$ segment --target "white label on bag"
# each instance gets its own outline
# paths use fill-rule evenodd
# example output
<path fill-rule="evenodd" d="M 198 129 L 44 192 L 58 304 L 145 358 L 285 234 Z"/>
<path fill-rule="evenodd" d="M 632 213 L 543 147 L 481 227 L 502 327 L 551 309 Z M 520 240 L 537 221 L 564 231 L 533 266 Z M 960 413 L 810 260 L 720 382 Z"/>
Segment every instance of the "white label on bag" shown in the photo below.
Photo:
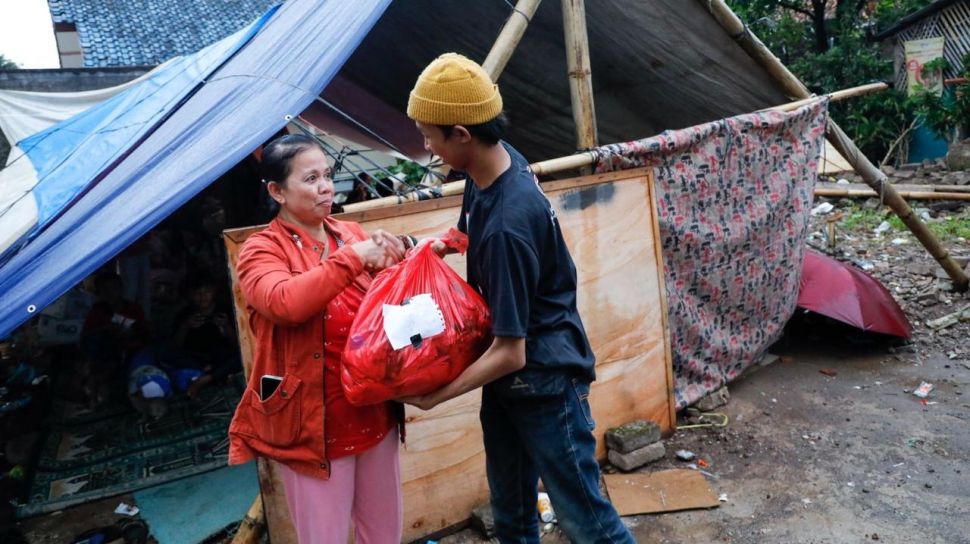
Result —
<path fill-rule="evenodd" d="M 407 346 L 419 344 L 423 340 L 444 332 L 445 323 L 440 309 L 429 292 L 411 297 L 404 305 L 383 305 L 383 322 L 384 330 L 394 350 L 398 350 Z"/>

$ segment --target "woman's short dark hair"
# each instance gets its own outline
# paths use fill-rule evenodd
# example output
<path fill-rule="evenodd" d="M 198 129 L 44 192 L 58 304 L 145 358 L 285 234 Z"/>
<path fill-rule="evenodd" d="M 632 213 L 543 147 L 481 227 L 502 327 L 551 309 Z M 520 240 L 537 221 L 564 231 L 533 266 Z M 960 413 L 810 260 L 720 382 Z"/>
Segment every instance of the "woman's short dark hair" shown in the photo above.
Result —
<path fill-rule="evenodd" d="M 263 181 L 267 183 L 272 181 L 284 185 L 290 173 L 292 158 L 303 151 L 315 147 L 323 149 L 319 142 L 310 136 L 302 134 L 289 134 L 274 139 L 264 147 L 260 167 L 260 174 Z"/>
<path fill-rule="evenodd" d="M 496 145 L 502 138 L 509 125 L 509 120 L 503 111 L 498 116 L 487 122 L 475 125 L 462 125 L 469 131 L 470 135 L 489 145 Z M 451 136 L 455 125 L 437 125 L 442 130 L 445 140 Z"/>

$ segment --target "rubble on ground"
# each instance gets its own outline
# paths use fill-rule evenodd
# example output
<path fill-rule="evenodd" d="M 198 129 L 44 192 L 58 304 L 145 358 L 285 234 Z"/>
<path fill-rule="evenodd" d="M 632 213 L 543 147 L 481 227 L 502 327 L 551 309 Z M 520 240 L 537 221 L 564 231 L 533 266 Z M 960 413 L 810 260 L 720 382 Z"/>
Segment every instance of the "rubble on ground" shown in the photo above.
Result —
<path fill-rule="evenodd" d="M 970 293 L 955 292 L 951 281 L 942 268 L 912 234 L 878 199 L 817 198 L 814 206 L 826 201 L 836 206 L 830 214 L 810 217 L 809 245 L 862 269 L 882 282 L 904 310 L 913 327 L 913 343 L 903 348 L 919 355 L 932 351 L 943 350 L 961 358 L 970 355 L 970 349 L 965 340 L 970 334 L 970 324 L 961 311 L 970 305 Z M 883 168 L 893 184 L 970 184 L 970 171 L 950 172 L 942 160 L 925 163 L 915 168 Z M 970 227 L 970 201 L 910 201 L 914 211 L 937 232 L 957 224 L 966 225 L 961 233 Z M 956 262 L 970 273 L 970 240 L 959 235 L 938 236 Z M 843 173 L 833 178 L 858 182 L 862 179 L 852 173 Z M 834 252 L 828 235 L 830 221 L 835 223 Z"/>

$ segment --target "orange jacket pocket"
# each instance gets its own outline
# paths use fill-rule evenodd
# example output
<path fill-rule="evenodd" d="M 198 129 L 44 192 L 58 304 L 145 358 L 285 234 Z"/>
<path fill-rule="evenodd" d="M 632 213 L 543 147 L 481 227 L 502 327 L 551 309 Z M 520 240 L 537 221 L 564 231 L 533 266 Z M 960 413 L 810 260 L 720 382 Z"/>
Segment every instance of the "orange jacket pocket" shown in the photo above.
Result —
<path fill-rule="evenodd" d="M 252 426 L 259 439 L 270 445 L 278 447 L 285 447 L 294 443 L 298 438 L 301 425 L 301 391 L 302 380 L 291 374 L 287 374 L 274 393 L 264 401 L 260 400 L 258 393 L 254 391 L 250 391 L 251 419 Z"/>

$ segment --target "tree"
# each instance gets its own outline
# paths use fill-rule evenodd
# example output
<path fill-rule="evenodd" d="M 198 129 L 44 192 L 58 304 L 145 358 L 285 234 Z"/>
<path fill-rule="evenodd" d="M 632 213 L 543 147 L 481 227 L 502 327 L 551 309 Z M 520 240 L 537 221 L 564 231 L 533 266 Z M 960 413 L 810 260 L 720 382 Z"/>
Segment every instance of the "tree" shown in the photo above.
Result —
<path fill-rule="evenodd" d="M 729 4 L 762 40 L 814 93 L 823 94 L 875 81 L 893 81 L 893 63 L 869 37 L 877 31 L 888 28 L 904 16 L 928 5 L 933 0 L 728 0 Z M 883 157 L 893 141 L 912 121 L 913 111 L 903 92 L 893 90 L 834 104 L 830 108 L 832 118 L 842 125 L 864 153 L 874 160 Z"/>
<path fill-rule="evenodd" d="M 1 54 L 0 55 L 0 70 L 12 70 L 20 68 L 18 64 L 8 59 Z"/>

